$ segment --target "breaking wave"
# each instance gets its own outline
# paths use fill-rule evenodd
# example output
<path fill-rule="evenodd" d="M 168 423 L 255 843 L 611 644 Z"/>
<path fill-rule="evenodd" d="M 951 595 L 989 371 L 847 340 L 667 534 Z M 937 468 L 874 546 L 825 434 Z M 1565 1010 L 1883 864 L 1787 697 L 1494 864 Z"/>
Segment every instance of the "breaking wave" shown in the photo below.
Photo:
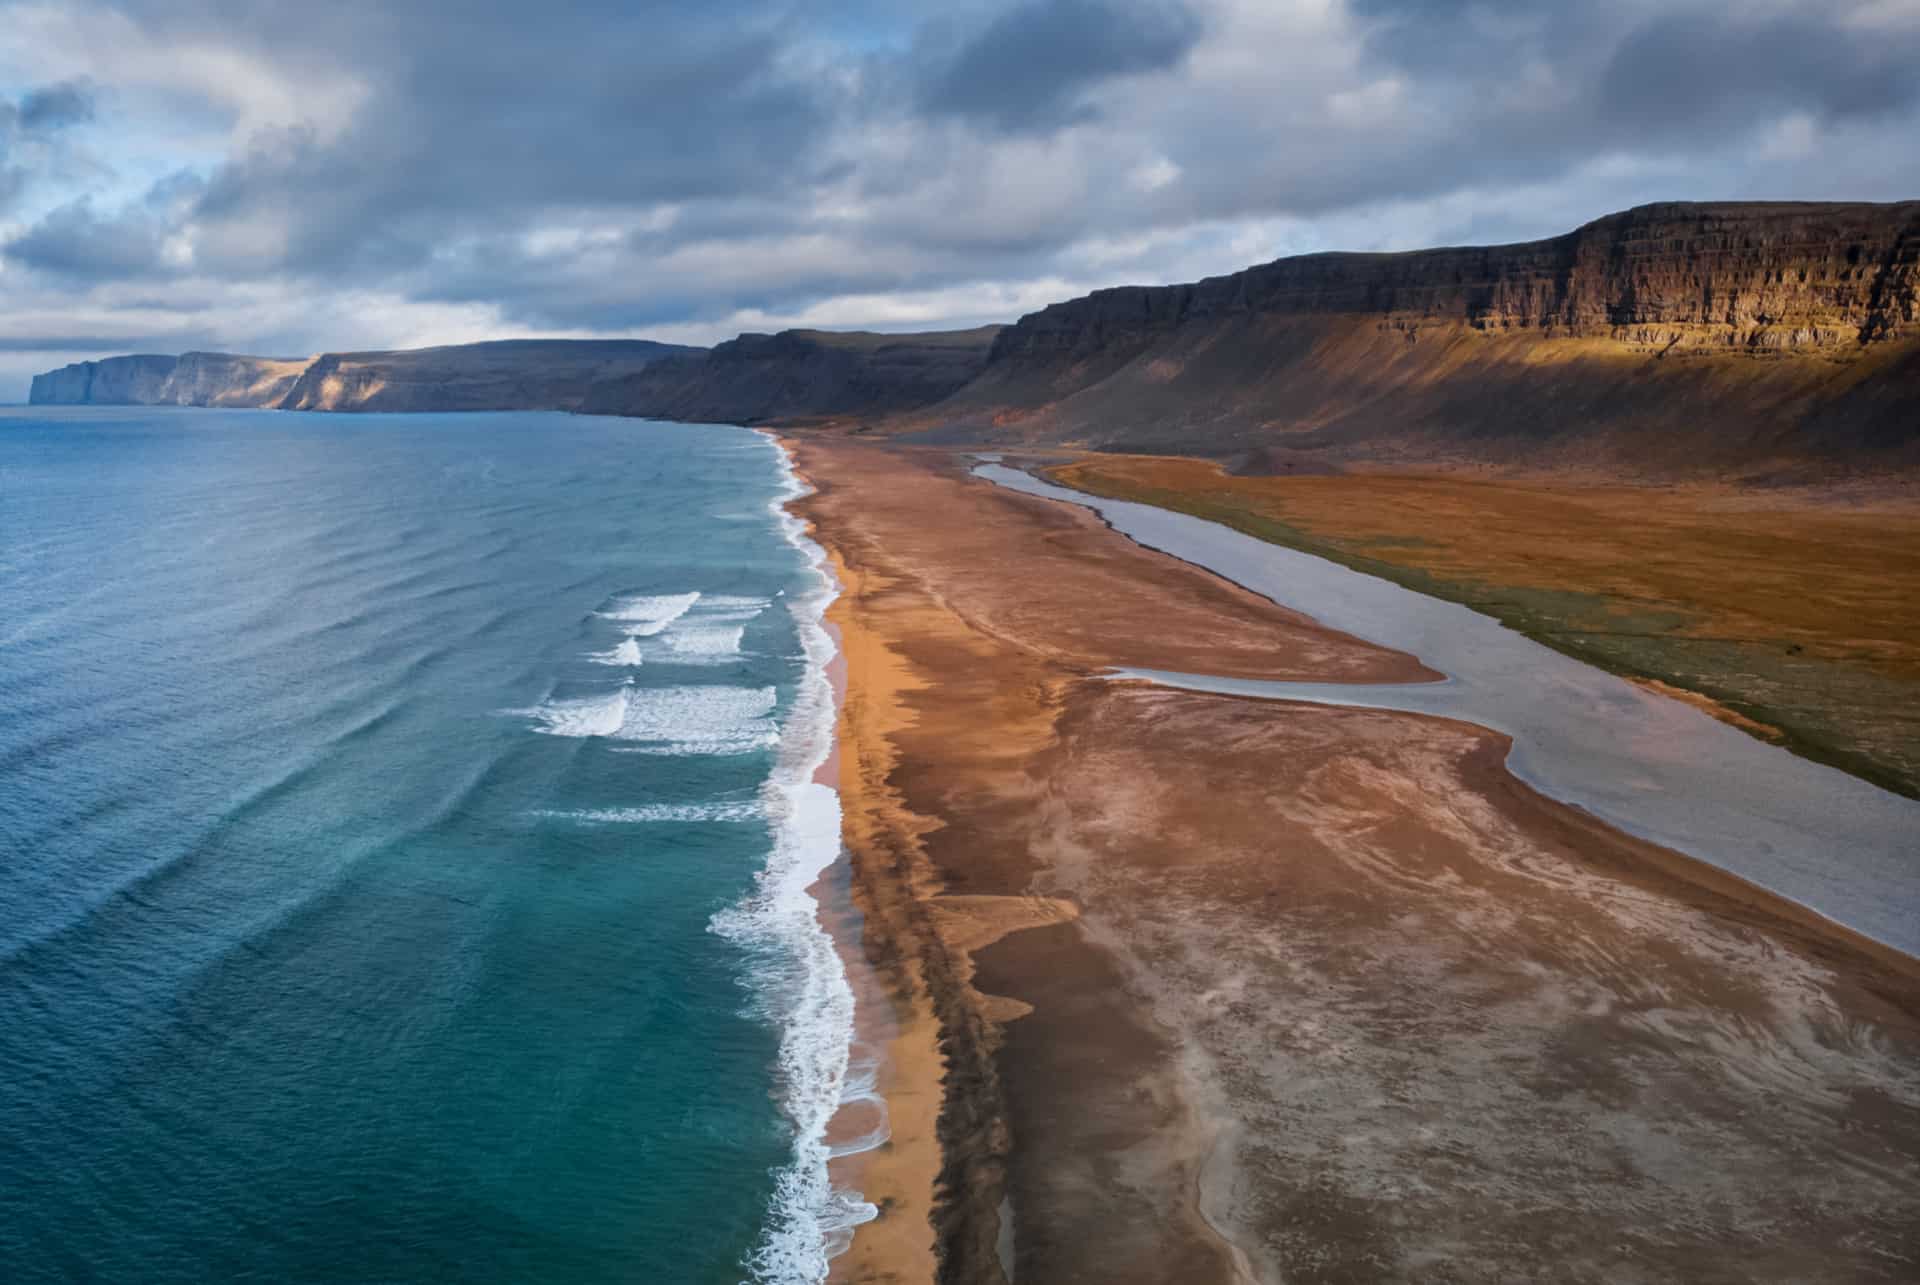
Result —
<path fill-rule="evenodd" d="M 633 748 L 646 752 L 675 755 L 744 753 L 778 744 L 780 734 L 771 717 L 778 695 L 773 687 L 681 686 L 637 689 L 630 678 L 620 689 L 602 695 L 580 698 L 550 699 L 532 710 L 516 711 L 534 719 L 538 733 L 567 737 L 598 737 L 636 743 Z"/>
<path fill-rule="evenodd" d="M 786 501 L 805 492 L 787 462 L 787 487 L 771 504 L 785 538 L 808 559 L 815 587 L 788 600 L 809 663 L 782 731 L 776 768 L 764 791 L 775 846 L 749 897 L 713 917 L 712 930 L 758 956 L 756 1007 L 780 1027 L 779 1071 L 782 1107 L 796 1131 L 790 1163 L 779 1172 L 767 1226 L 746 1264 L 756 1282 L 817 1282 L 825 1279 L 832 1257 L 845 1248 L 855 1227 L 877 1216 L 877 1208 L 855 1192 L 836 1190 L 828 1174 L 827 1126 L 846 1098 L 854 1024 L 854 996 L 835 944 L 822 925 L 810 888 L 840 854 L 840 800 L 834 788 L 813 779 L 831 751 L 835 705 L 827 668 L 835 647 L 821 620 L 837 591 L 821 550 L 805 536 L 803 525 L 784 510 Z"/>
<path fill-rule="evenodd" d="M 642 664 L 643 658 L 637 640 L 630 636 L 613 649 L 603 652 L 594 653 L 588 658 L 596 663 L 609 665 L 636 666 Z"/>
<path fill-rule="evenodd" d="M 681 804 L 652 804 L 625 808 L 540 811 L 534 814 L 543 818 L 594 824 L 693 823 L 706 822 L 748 822 L 762 819 L 766 815 L 762 802 L 742 801 Z"/>
<path fill-rule="evenodd" d="M 701 596 L 698 590 L 680 594 L 647 596 L 643 594 L 618 598 L 614 605 L 599 612 L 605 618 L 623 622 L 630 637 L 644 637 L 658 634 L 691 609 Z"/>
<path fill-rule="evenodd" d="M 628 703 L 632 691 L 630 680 L 628 685 L 604 695 L 567 699 L 549 699 L 537 708 L 523 711 L 509 711 L 531 717 L 537 724 L 535 730 L 544 734 L 566 737 L 610 737 L 619 735 L 626 718 Z"/>
<path fill-rule="evenodd" d="M 745 625 L 681 625 L 666 636 L 667 645 L 674 652 L 686 655 L 723 657 L 740 655 Z"/>

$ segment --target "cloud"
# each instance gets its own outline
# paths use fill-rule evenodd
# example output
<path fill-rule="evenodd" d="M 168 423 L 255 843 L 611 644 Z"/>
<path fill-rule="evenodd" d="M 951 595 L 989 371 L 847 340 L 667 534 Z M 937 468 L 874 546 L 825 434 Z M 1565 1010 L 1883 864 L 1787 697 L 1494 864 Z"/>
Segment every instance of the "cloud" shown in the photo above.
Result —
<path fill-rule="evenodd" d="M 159 265 L 161 237 L 158 227 L 134 214 L 101 217 L 85 198 L 55 210 L 27 231 L 4 246 L 5 257 L 12 263 L 62 276 L 122 278 L 148 274 Z"/>
<path fill-rule="evenodd" d="M 1804 13 L 1784 13 L 1762 17 L 1718 20 L 1699 14 L 1672 14 L 1655 19 L 1631 33 L 1617 46 L 1599 86 L 1595 103 L 1606 119 L 1626 128 L 1655 129 L 1668 136 L 1695 137 L 1704 126 L 1728 127 L 1785 112 L 1807 111 L 1823 119 L 1881 116 L 1912 106 L 1920 95 L 1920 32 L 1838 27 Z"/>
<path fill-rule="evenodd" d="M 1892 199 L 1920 195 L 1920 9 L 1909 0 L 1622 0 L 1608 5 L 1539 5 L 1526 0 L 747 0 L 552 0 L 534 15 L 513 0 L 338 0 L 321 19 L 294 0 L 0 0 L 0 84 L 21 87 L 0 99 L 0 313 L 10 334 L 217 344 L 292 352 L 533 332 L 685 335 L 796 318 L 894 326 L 983 320 L 980 308 L 1022 308 L 1041 291 L 1188 278 L 1298 251 L 1546 236 L 1642 199 L 1771 197 Z"/>
<path fill-rule="evenodd" d="M 1161 0 L 1028 0 L 998 14 L 944 58 L 935 58 L 918 97 L 921 107 L 932 114 L 971 118 L 1011 132 L 1046 130 L 1092 119 L 1096 114 L 1089 92 L 1115 78 L 1172 69 L 1196 43 L 1201 31 L 1201 19 L 1190 7 Z"/>
<path fill-rule="evenodd" d="M 88 86 L 80 82 L 65 82 L 29 91 L 21 99 L 17 108 L 17 121 L 23 130 L 40 130 L 55 129 L 92 120 L 94 113 L 94 97 Z"/>
<path fill-rule="evenodd" d="M 63 129 L 92 119 L 95 101 L 90 86 L 77 81 L 44 85 L 24 92 L 16 102 L 0 97 L 0 214 L 14 206 L 33 181 L 37 171 L 57 162 L 61 150 L 54 136 Z"/>

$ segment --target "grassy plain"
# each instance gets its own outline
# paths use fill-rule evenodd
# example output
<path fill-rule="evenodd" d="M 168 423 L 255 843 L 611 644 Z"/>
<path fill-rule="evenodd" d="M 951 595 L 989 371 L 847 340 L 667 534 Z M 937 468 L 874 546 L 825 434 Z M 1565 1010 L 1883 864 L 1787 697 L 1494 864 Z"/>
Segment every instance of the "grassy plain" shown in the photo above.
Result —
<path fill-rule="evenodd" d="M 1236 476 L 1205 460 L 1096 454 L 1048 470 L 1062 485 L 1187 512 L 1475 608 L 1557 649 L 1626 676 L 1680 690 L 1736 725 L 1910 796 L 1920 797 L 1920 501 L 1893 493 L 1771 491 L 1700 485 L 1654 486 L 1393 473 L 1352 473 L 1318 476 Z"/>

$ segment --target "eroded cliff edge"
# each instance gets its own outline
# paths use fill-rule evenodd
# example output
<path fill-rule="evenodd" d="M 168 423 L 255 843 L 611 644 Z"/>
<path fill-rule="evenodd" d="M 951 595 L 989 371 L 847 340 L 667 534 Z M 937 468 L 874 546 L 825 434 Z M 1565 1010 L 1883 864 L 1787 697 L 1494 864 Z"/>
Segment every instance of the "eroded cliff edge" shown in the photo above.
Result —
<path fill-rule="evenodd" d="M 328 353 L 309 358 L 289 359 L 192 352 L 180 356 L 134 355 L 73 364 L 34 378 L 30 398 L 32 404 L 137 404 L 351 411 L 411 411 L 576 409 L 593 381 L 630 375 L 661 359 L 700 353 L 701 349 L 641 340 L 508 340 L 407 350 Z"/>
<path fill-rule="evenodd" d="M 1660 467 L 1852 456 L 1910 460 L 1920 439 L 1920 201 L 1894 204 L 1665 204 L 1635 208 L 1539 243 L 1393 253 L 1301 255 L 1188 285 L 1109 289 L 1034 312 L 1000 332 L 983 375 L 915 424 L 956 436 L 1207 454 L 1279 446 L 1339 456 L 1522 458 L 1551 454 Z"/>
<path fill-rule="evenodd" d="M 271 358 L 219 353 L 191 352 L 177 356 L 142 354 L 77 363 L 34 377 L 29 400 L 33 404 L 107 404 L 222 406 L 260 406 L 278 404 L 309 364 L 307 359 Z"/>

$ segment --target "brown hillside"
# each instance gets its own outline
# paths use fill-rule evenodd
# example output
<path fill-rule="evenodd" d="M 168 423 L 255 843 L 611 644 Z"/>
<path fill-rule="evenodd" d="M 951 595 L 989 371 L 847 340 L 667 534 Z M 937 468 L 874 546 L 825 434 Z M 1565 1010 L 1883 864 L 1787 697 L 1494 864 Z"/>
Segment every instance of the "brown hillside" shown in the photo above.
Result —
<path fill-rule="evenodd" d="M 1322 254 L 1296 257 L 1189 285 L 1113 289 L 1051 306 L 1002 331 L 983 376 L 912 424 L 954 436 L 1213 455 L 1277 444 L 1336 457 L 1582 460 L 1646 471 L 1913 463 L 1920 445 L 1920 201 L 1892 205 L 1776 204 L 1649 206 L 1608 217 L 1559 238 L 1518 245 L 1387 254 Z"/>

